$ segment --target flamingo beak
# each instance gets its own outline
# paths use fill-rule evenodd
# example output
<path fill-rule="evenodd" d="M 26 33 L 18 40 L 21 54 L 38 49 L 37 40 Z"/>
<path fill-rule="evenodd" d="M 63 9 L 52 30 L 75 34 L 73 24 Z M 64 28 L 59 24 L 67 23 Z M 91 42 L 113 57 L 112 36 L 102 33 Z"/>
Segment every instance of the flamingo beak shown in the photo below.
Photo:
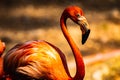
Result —
<path fill-rule="evenodd" d="M 82 43 L 83 45 L 86 41 L 90 33 L 89 25 L 85 17 L 84 16 L 80 16 L 79 18 L 78 16 L 78 23 L 80 26 L 80 28 L 82 32 Z"/>

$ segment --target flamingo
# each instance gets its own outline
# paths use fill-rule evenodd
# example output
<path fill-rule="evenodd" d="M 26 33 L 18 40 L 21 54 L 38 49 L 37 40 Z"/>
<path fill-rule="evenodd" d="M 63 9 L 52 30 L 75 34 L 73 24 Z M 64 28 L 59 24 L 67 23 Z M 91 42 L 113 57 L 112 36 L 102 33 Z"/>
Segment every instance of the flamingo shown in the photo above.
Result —
<path fill-rule="evenodd" d="M 5 54 L 3 62 L 3 65 L 5 73 L 9 75 L 12 79 L 13 80 L 51 80 L 83 80 L 85 73 L 85 68 L 81 53 L 79 49 L 71 37 L 67 29 L 66 22 L 67 19 L 69 18 L 74 22 L 79 25 L 82 32 L 82 43 L 83 45 L 86 41 L 89 35 L 90 31 L 89 25 L 85 17 L 84 16 L 82 9 L 77 6 L 69 6 L 64 10 L 60 19 L 60 23 L 61 29 L 65 37 L 71 48 L 75 59 L 76 65 L 76 73 L 74 77 L 71 76 L 69 72 L 65 56 L 61 50 L 55 46 L 48 42 L 43 40 L 29 41 L 28 41 L 24 43 L 20 43 L 16 45 Z"/>
<path fill-rule="evenodd" d="M 0 40 L 0 79 L 2 79 L 4 74 L 3 67 L 3 60 L 2 55 L 5 49 L 5 43 Z"/>

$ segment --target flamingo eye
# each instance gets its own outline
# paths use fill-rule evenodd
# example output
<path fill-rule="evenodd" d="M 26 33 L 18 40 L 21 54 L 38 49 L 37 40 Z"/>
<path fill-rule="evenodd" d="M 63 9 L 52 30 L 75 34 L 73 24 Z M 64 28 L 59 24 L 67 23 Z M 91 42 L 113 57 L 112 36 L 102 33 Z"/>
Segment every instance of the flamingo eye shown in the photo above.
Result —
<path fill-rule="evenodd" d="M 81 16 L 78 12 L 78 14 L 76 14 L 76 17 L 80 17 Z"/>

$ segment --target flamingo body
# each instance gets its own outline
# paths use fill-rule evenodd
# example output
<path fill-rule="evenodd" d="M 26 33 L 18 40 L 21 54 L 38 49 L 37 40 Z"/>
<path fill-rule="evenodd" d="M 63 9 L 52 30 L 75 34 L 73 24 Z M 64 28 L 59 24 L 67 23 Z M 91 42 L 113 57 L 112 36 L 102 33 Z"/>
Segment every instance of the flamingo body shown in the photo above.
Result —
<path fill-rule="evenodd" d="M 28 42 L 21 44 L 19 44 L 14 47 L 9 51 L 5 57 L 5 68 L 4 68 L 7 73 L 11 75 L 18 73 L 20 73 L 24 74 L 28 76 L 32 76 L 32 78 L 36 78 L 38 79 L 43 78 L 49 80 L 49 79 L 52 80 L 52 79 L 56 80 L 65 79 L 63 80 L 68 80 L 69 78 L 65 71 L 64 66 L 61 59 L 65 60 L 65 56 L 64 55 L 59 49 L 52 46 L 53 45 L 49 43 L 44 41 L 28 41 Z M 14 63 L 15 64 L 10 64 L 10 63 Z M 11 69 L 8 68 L 11 67 Z M 15 70 L 17 71 L 14 71 Z"/>

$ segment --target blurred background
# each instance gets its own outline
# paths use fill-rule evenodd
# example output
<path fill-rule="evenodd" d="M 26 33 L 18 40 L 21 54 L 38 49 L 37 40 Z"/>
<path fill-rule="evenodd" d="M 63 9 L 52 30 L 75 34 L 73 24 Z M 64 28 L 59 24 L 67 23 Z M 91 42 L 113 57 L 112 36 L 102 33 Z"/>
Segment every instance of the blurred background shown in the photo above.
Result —
<path fill-rule="evenodd" d="M 6 43 L 6 49 L 5 53 L 16 44 L 21 42 L 25 42 L 31 40 L 45 40 L 55 45 L 61 49 L 65 54 L 66 55 L 70 71 L 73 77 L 76 71 L 74 60 L 71 50 L 61 31 L 60 26 L 60 22 L 59 24 L 60 17 L 63 11 L 67 6 L 76 5 L 82 8 L 87 19 L 90 25 L 91 31 L 90 35 L 85 45 L 81 45 L 81 32 L 79 26 L 74 23 L 70 20 L 67 21 L 67 26 L 69 26 L 68 29 L 70 33 L 77 45 L 80 49 L 82 53 L 85 62 L 86 68 L 86 72 L 85 79 L 83 80 L 120 80 L 120 0 L 48 0 L 0 0 L 0 39 Z"/>

